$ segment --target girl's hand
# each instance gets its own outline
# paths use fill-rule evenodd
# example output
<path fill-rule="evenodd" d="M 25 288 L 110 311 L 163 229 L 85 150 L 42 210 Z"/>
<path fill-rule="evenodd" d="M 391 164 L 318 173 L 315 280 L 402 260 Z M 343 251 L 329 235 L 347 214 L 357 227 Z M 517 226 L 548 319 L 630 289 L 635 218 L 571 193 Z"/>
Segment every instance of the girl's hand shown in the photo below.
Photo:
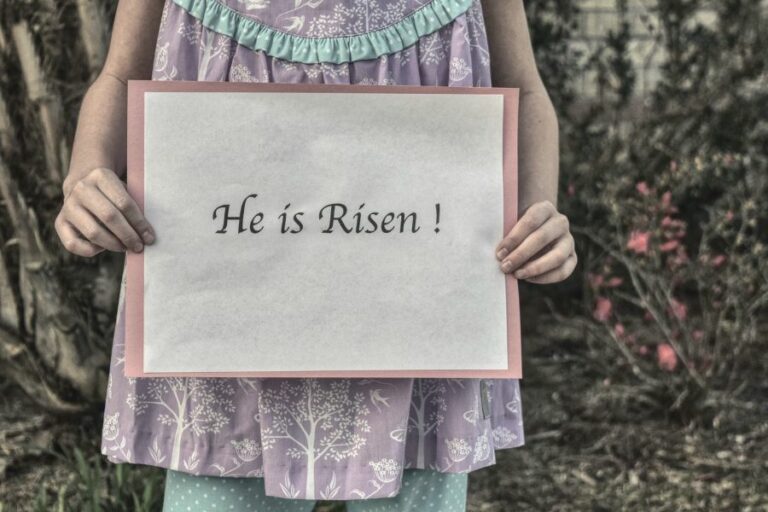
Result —
<path fill-rule="evenodd" d="M 66 195 L 62 208 L 55 222 L 55 228 L 65 248 L 69 251 L 80 256 L 91 257 L 101 252 L 105 249 L 122 252 L 128 248 L 139 253 L 145 244 L 152 244 L 155 238 L 153 229 L 144 217 L 136 203 L 127 191 L 124 184 L 112 170 L 105 168 L 96 168 L 74 184 Z"/>
<path fill-rule="evenodd" d="M 574 241 L 569 229 L 569 222 L 566 216 L 560 214 L 552 203 L 547 200 L 531 205 L 497 247 L 497 258 L 501 263 L 501 270 L 505 273 L 513 273 L 516 278 L 539 284 L 560 282 L 570 276 L 577 264 Z"/>

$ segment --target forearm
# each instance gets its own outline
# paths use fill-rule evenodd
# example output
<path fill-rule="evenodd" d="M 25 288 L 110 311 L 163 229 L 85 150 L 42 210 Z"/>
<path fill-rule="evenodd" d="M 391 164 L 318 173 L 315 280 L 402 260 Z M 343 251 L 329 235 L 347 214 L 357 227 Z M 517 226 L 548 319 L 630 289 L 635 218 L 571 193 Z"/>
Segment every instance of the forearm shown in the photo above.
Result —
<path fill-rule="evenodd" d="M 559 169 L 559 126 L 554 108 L 538 72 L 534 59 L 522 0 L 482 0 L 492 66 L 492 85 L 498 87 L 512 87 L 520 89 L 518 152 L 519 198 L 519 211 L 524 211 L 533 203 L 547 201 L 557 205 Z"/>
<path fill-rule="evenodd" d="M 547 94 L 540 91 L 521 90 L 521 98 L 519 112 L 519 156 L 518 160 L 519 192 L 519 211 L 525 211 L 531 204 L 541 201 L 548 201 L 557 206 L 559 170 L 559 129 L 556 114 L 550 99 Z"/>
<path fill-rule="evenodd" d="M 85 95 L 80 110 L 69 170 L 63 185 L 63 190 L 65 197 L 71 190 L 72 186 L 95 168 L 104 167 L 112 170 L 120 176 L 124 176 L 125 170 L 126 140 L 126 86 L 119 78 L 107 73 L 102 73 L 92 84 Z"/>
<path fill-rule="evenodd" d="M 126 135 L 127 83 L 129 79 L 150 79 L 155 47 L 164 0 L 119 0 L 109 50 L 103 70 L 89 88 L 81 106 L 68 174 L 63 185 L 65 198 L 76 183 L 94 169 L 102 167 L 111 170 L 121 177 L 125 175 Z"/>

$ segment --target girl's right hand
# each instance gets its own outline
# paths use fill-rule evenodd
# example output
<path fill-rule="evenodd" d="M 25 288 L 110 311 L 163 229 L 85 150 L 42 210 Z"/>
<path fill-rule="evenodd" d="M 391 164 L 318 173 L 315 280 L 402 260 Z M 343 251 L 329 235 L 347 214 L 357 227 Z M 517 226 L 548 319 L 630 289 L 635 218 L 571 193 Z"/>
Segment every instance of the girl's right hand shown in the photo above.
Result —
<path fill-rule="evenodd" d="M 129 195 L 124 183 L 112 170 L 105 168 L 96 168 L 74 184 L 65 196 L 62 208 L 55 221 L 55 228 L 65 248 L 72 253 L 89 258 L 107 249 L 118 252 L 129 250 L 142 252 L 144 244 L 151 245 L 155 239 L 154 231 L 143 215 L 134 199 Z"/>

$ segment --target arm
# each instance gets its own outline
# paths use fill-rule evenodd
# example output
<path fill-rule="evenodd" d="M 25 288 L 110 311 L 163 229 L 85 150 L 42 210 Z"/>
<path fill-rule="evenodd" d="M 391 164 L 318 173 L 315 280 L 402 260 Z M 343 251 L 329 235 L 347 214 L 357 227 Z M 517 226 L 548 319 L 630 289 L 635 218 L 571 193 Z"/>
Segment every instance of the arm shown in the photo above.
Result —
<path fill-rule="evenodd" d="M 163 5 L 162 0 L 121 0 L 117 8 L 109 51 L 103 69 L 89 88 L 81 105 L 68 174 L 63 183 L 64 203 L 54 225 L 65 247 L 72 252 L 84 256 L 92 256 L 104 250 L 124 251 L 127 247 L 140 252 L 144 243 L 151 243 L 154 237 L 151 227 L 127 192 L 120 178 L 125 175 L 126 144 L 126 96 L 128 79 L 150 79 L 155 43 Z"/>
<path fill-rule="evenodd" d="M 559 161 L 558 121 L 555 111 L 537 68 L 535 61 L 522 0 L 483 0 L 489 48 L 491 54 L 493 86 L 520 88 L 520 100 L 519 123 L 522 128 L 519 134 L 519 153 L 520 211 L 524 211 L 531 205 L 540 201 L 547 201 L 557 205 Z"/>
<path fill-rule="evenodd" d="M 517 278 L 537 283 L 550 283 L 566 279 L 576 266 L 576 256 L 567 218 L 556 210 L 557 200 L 559 164 L 559 140 L 557 115 L 536 66 L 522 0 L 482 0 L 492 66 L 493 85 L 497 87 L 514 87 L 520 89 L 519 130 L 519 209 L 522 213 L 519 221 L 497 247 L 497 256 L 504 272 L 513 272 Z"/>

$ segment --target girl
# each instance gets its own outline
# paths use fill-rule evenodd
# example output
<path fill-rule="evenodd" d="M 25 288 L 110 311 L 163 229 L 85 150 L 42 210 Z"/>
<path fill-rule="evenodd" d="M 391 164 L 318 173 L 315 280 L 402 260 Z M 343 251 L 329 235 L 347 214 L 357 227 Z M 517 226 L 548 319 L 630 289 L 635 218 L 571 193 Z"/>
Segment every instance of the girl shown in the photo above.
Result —
<path fill-rule="evenodd" d="M 109 52 L 103 70 L 87 92 L 81 109 L 69 173 L 63 187 L 64 202 L 55 227 L 66 249 L 87 258 L 103 251 L 140 251 L 157 236 L 124 187 L 127 79 L 291 82 L 521 87 L 519 159 L 520 220 L 495 249 L 501 270 L 533 283 L 553 283 L 567 278 L 577 263 L 567 219 L 555 209 L 558 169 L 558 128 L 555 113 L 535 64 L 521 0 L 167 0 L 120 0 Z M 467 473 L 495 463 L 495 450 L 523 445 L 519 381 L 482 379 L 321 379 L 125 378 L 123 374 L 124 332 L 123 281 L 116 325 L 101 450 L 112 461 L 155 465 L 167 469 L 164 510 L 311 510 L 315 499 L 347 500 L 349 510 L 465 510 Z"/>

